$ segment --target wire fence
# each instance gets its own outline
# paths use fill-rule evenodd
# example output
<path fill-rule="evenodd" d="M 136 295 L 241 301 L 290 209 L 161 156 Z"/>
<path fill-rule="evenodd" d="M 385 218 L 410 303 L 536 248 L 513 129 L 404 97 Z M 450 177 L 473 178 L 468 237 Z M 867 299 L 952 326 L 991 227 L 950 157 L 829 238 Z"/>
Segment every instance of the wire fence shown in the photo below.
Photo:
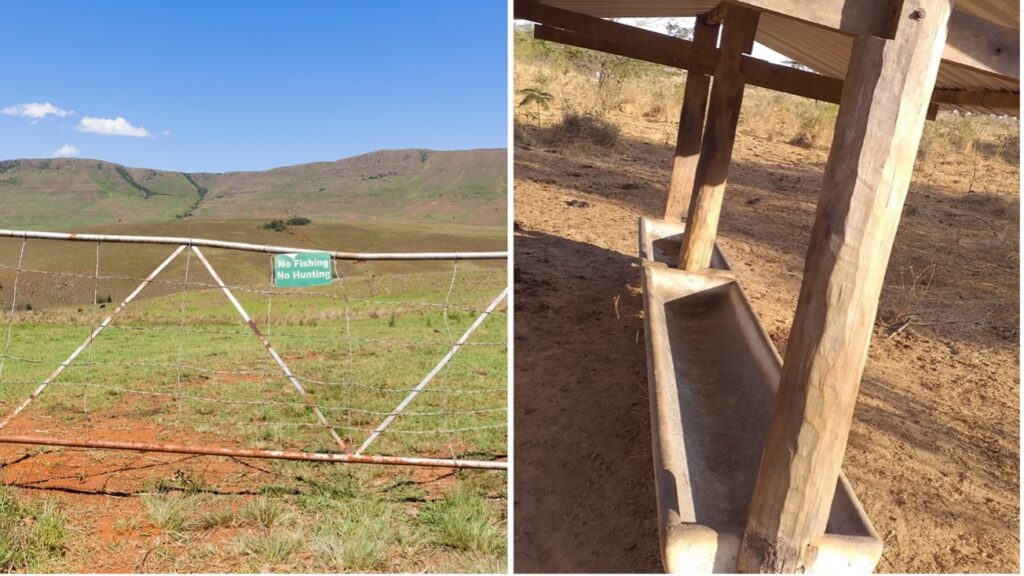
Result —
<path fill-rule="evenodd" d="M 0 230 L 0 307 L 7 317 L 0 347 L 0 442 L 308 460 L 504 469 L 507 446 L 507 294 L 504 252 L 382 253 L 329 252 L 332 281 L 316 288 L 275 288 L 270 272 L 275 254 L 306 253 L 309 249 L 183 238 L 69 234 Z"/>

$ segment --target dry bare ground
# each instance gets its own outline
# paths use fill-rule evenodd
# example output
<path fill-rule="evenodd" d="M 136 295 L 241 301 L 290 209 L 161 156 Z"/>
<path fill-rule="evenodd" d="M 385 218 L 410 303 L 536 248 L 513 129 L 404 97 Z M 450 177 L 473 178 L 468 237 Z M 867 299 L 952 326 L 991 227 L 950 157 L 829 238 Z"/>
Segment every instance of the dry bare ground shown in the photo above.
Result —
<path fill-rule="evenodd" d="M 551 96 L 548 108 L 530 102 L 517 109 L 515 161 L 516 362 L 515 367 L 515 571 L 659 571 L 636 227 L 639 216 L 660 216 L 665 203 L 681 84 L 680 76 L 644 78 L 609 89 L 589 77 L 542 59 L 526 61 L 517 50 L 516 90 L 537 86 Z M 1019 568 L 1019 167 L 1017 122 L 948 116 L 929 126 L 887 274 L 879 315 L 843 467 L 886 546 L 879 572 L 1017 572 Z M 778 349 L 785 350 L 829 141 L 831 109 L 756 90 L 748 89 L 718 239 Z M 598 138 L 562 121 L 579 112 L 591 114 Z M 909 327 L 890 338 L 909 319 Z"/>

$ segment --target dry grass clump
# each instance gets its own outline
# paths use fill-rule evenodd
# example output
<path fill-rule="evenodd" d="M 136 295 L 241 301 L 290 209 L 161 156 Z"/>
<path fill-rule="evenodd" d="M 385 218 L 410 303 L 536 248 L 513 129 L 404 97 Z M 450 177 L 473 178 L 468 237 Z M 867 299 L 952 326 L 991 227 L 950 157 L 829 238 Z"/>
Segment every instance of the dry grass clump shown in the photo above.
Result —
<path fill-rule="evenodd" d="M 569 112 L 563 116 L 562 122 L 552 128 L 553 135 L 563 142 L 586 142 L 602 148 L 613 148 L 620 138 L 620 130 L 617 126 L 602 118 L 592 114 Z"/>
<path fill-rule="evenodd" d="M 1019 143 L 1020 135 L 1019 130 L 1002 135 L 997 141 L 997 150 L 1000 157 L 1007 163 L 1016 165 L 1020 163 L 1020 154 Z"/>
<path fill-rule="evenodd" d="M 797 112 L 799 119 L 799 126 L 796 135 L 790 140 L 790 144 L 806 148 L 813 148 L 827 146 L 833 137 L 835 123 L 838 112 L 838 106 L 828 103 L 804 100 L 797 105 Z"/>

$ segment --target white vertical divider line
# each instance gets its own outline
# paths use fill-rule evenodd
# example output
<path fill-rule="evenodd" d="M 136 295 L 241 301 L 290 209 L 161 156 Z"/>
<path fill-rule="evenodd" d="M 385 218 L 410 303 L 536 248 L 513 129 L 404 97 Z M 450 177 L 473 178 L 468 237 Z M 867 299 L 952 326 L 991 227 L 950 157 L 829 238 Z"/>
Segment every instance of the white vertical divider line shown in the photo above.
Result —
<path fill-rule="evenodd" d="M 495 309 L 502 300 L 507 296 L 509 290 L 506 286 L 498 297 L 491 302 L 485 311 L 481 313 L 473 323 L 449 351 L 410 393 L 370 435 L 356 451 L 354 455 L 361 455 L 392 422 L 448 363 L 455 354 L 465 343 L 471 335 Z"/>
<path fill-rule="evenodd" d="M 196 245 L 190 247 L 202 262 L 214 280 L 222 290 L 244 321 L 257 337 L 280 368 L 285 376 L 291 383 L 314 413 L 319 421 L 327 430 L 343 452 L 348 451 L 345 443 L 330 424 L 287 365 L 259 329 L 228 287 Z"/>
<path fill-rule="evenodd" d="M 95 339 L 115 317 L 119 315 L 132 300 L 161 272 L 185 249 L 186 245 L 181 245 L 141 282 L 118 306 L 113 312 L 104 319 L 78 348 L 64 361 L 56 369 L 38 388 L 9 415 L 0 422 L 0 429 L 5 428 L 9 423 L 13 419 L 32 403 Z"/>

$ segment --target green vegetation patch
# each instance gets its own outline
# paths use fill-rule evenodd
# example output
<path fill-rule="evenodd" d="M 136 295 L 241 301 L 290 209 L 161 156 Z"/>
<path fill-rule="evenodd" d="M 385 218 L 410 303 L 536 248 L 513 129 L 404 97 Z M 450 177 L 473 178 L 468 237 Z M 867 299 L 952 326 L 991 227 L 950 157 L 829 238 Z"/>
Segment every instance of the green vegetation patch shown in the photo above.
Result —
<path fill-rule="evenodd" d="M 32 572 L 41 571 L 51 561 L 63 555 L 66 549 L 66 536 L 65 519 L 53 502 L 27 502 L 19 498 L 12 489 L 0 486 L 0 572 L 25 571 Z"/>
<path fill-rule="evenodd" d="M 114 170 L 132 187 L 139 191 L 144 199 L 148 199 L 153 196 L 161 194 L 154 191 L 140 184 L 135 180 L 124 166 L 117 165 Z"/>

